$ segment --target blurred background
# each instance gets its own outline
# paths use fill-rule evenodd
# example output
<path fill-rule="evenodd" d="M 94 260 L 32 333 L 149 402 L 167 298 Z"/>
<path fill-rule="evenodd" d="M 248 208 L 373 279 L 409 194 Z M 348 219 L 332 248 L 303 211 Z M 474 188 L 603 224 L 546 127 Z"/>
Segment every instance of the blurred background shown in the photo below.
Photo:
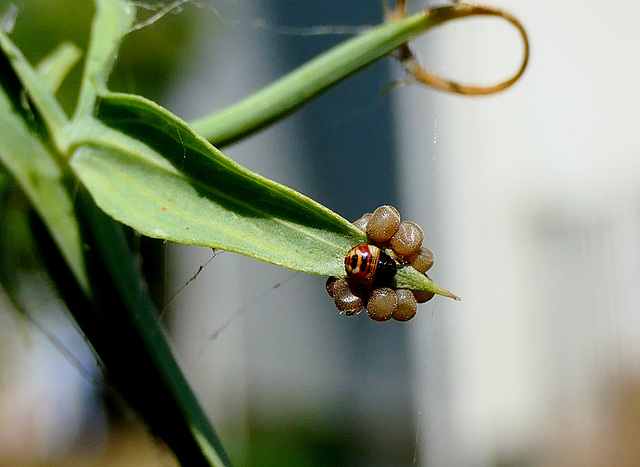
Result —
<path fill-rule="evenodd" d="M 147 270 L 157 271 L 158 302 L 183 367 L 236 465 L 489 466 L 496 465 L 639 465 L 640 457 L 640 309 L 640 194 L 639 69 L 634 47 L 640 43 L 640 5 L 615 0 L 605 5 L 591 1 L 533 2 L 503 0 L 489 3 L 514 13 L 528 30 L 532 48 L 529 69 L 514 87 L 498 95 L 479 98 L 455 96 L 413 85 L 388 86 L 404 77 L 400 65 L 387 59 L 356 75 L 279 124 L 223 152 L 249 168 L 303 192 L 351 220 L 388 203 L 425 229 L 425 244 L 437 255 L 431 278 L 463 298 L 460 303 L 436 297 L 410 323 L 375 323 L 365 316 L 341 317 L 324 291 L 324 278 L 298 274 L 228 253 L 166 244 L 166 259 L 147 258 Z M 189 3 L 126 38 L 111 88 L 149 96 L 188 121 L 230 104 L 352 35 L 359 27 L 380 23 L 381 2 L 203 0 Z M 103 384 L 96 366 L 45 276 L 28 259 L 21 277 L 33 292 L 33 313 L 26 319 L 0 299 L 0 464 L 6 465 L 172 465 L 172 458 Z M 497 19 L 469 19 L 433 31 L 411 45 L 429 68 L 450 78 L 480 84 L 498 82 L 516 71 L 523 49 L 515 29 Z M 17 0 L 14 38 L 34 64 L 63 38 L 85 48 L 93 2 Z M 71 112 L 81 67 L 77 67 L 58 95 Z M 410 12 L 435 4 L 413 1 Z M 353 188 L 354 173 L 369 186 Z M 165 251 L 165 244 L 150 243 L 150 250 Z M 0 13 L 11 4 L 1 0 Z"/>

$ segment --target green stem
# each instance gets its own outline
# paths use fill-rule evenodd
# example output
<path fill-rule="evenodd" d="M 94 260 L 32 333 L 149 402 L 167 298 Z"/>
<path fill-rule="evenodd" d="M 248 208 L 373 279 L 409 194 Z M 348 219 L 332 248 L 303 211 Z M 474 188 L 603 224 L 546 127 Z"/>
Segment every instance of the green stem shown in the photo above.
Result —
<path fill-rule="evenodd" d="M 378 26 L 335 47 L 281 78 L 251 96 L 216 113 L 190 122 L 194 129 L 216 146 L 221 147 L 231 144 L 258 131 L 290 114 L 307 102 L 368 65 L 388 55 L 398 47 L 429 29 L 448 21 L 473 14 L 471 9 L 450 6 L 419 12 L 395 22 Z"/>

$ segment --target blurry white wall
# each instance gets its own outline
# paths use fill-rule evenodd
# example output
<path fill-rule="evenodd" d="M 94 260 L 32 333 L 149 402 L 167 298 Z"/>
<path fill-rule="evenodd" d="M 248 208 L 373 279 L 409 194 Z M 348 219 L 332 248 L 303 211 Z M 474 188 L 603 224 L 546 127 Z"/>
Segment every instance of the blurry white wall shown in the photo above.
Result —
<path fill-rule="evenodd" d="M 634 2 L 556 1 L 535 2 L 505 1 L 491 2 L 506 9 L 522 20 L 531 40 L 531 62 L 523 78 L 513 88 L 495 96 L 475 98 L 453 96 L 412 86 L 396 92 L 403 206 L 409 216 L 427 229 L 427 241 L 437 254 L 433 277 L 462 297 L 462 302 L 438 301 L 431 329 L 411 325 L 415 356 L 415 393 L 421 415 L 419 425 L 423 466 L 516 465 L 568 456 L 574 465 L 602 462 L 605 435 L 617 426 L 628 408 L 620 404 L 627 384 L 637 384 L 640 368 L 640 201 L 639 60 L 640 32 L 636 23 L 640 5 Z M 414 48 L 431 70 L 468 82 L 496 82 L 513 72 L 522 53 L 515 29 L 497 19 L 471 19 L 447 26 L 419 41 Z"/>

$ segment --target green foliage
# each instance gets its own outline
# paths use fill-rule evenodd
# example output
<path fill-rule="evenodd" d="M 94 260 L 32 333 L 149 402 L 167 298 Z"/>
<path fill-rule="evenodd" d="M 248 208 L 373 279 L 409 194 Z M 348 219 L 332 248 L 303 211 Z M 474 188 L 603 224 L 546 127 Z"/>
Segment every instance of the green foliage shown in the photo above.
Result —
<path fill-rule="evenodd" d="M 175 361 L 131 252 L 124 238 L 121 223 L 151 237 L 227 250 L 302 272 L 344 277 L 344 256 L 351 247 L 366 241 L 366 236 L 345 219 L 306 196 L 252 172 L 226 157 L 213 144 L 224 145 L 248 136 L 294 111 L 312 98 L 426 30 L 451 19 L 469 15 L 469 8 L 443 7 L 379 26 L 338 46 L 236 106 L 189 124 L 156 104 L 139 96 L 109 92 L 106 84 L 124 36 L 130 31 L 135 17 L 135 6 L 123 0 L 95 0 L 96 10 L 84 67 L 82 85 L 73 117 L 69 119 L 54 94 L 80 54 L 72 44 L 62 44 L 34 69 L 5 33 L 0 31 L 0 160 L 6 172 L 0 173 L 1 194 L 6 195 L 16 184 L 39 217 L 30 234 L 38 237 L 51 272 L 73 315 L 103 363 L 112 383 L 186 464 L 226 465 L 230 461 Z M 395 286 L 453 296 L 408 265 L 399 270 Z M 18 296 L 6 272 L 16 261 L 2 261 L 0 280 L 11 296 Z M 7 235 L 0 235 L 1 248 L 7 248 Z M 6 222 L 6 197 L 0 207 Z"/>

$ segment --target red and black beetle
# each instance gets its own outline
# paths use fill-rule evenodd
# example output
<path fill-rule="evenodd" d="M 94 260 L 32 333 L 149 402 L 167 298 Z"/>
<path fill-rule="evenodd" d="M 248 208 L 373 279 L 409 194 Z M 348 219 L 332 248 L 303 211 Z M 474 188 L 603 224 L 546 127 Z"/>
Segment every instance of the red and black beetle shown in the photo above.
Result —
<path fill-rule="evenodd" d="M 345 260 L 345 268 L 348 275 L 353 280 L 366 285 L 381 285 L 386 286 L 390 284 L 397 271 L 396 263 L 390 256 L 374 245 L 362 244 L 351 249 L 347 254 Z"/>

